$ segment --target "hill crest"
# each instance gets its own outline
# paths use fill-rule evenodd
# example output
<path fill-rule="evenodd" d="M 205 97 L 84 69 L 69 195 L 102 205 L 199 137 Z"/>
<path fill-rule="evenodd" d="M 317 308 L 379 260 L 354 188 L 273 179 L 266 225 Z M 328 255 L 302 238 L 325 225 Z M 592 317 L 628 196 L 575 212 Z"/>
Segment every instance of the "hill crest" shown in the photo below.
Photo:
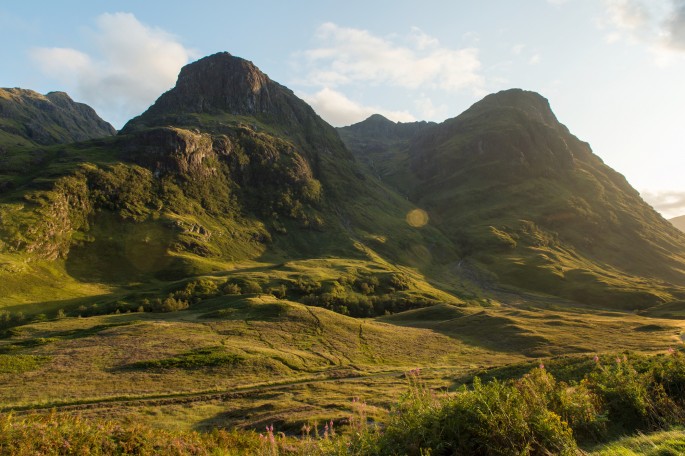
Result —
<path fill-rule="evenodd" d="M 108 123 L 100 118 L 94 110 L 86 104 L 75 102 L 64 92 L 50 92 L 44 95 L 32 90 L 17 88 L 0 88 L 0 144 L 28 146 L 36 144 L 41 145 L 62 144 L 116 135 L 116 130 Z"/>

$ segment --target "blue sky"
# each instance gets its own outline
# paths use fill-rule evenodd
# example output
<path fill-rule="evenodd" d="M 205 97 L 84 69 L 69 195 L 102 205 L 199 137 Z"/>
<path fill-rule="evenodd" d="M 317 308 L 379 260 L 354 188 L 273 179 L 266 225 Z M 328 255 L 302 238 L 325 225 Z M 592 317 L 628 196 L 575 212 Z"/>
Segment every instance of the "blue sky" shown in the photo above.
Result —
<path fill-rule="evenodd" d="M 374 1 L 197 1 L 78 1 L 46 2 L 29 0 L 0 4 L 1 87 L 21 87 L 43 92 L 63 89 L 75 99 L 89 104 L 118 128 L 153 102 L 162 92 L 172 87 L 181 65 L 203 56 L 223 50 L 252 61 L 273 79 L 291 88 L 336 127 L 358 121 L 377 111 L 395 120 L 443 120 L 457 115 L 486 94 L 515 86 L 536 91 L 548 98 L 558 118 L 612 167 L 624 174 L 652 205 L 668 217 L 685 214 L 685 141 L 683 133 L 685 87 L 685 0 L 592 0 Z"/>

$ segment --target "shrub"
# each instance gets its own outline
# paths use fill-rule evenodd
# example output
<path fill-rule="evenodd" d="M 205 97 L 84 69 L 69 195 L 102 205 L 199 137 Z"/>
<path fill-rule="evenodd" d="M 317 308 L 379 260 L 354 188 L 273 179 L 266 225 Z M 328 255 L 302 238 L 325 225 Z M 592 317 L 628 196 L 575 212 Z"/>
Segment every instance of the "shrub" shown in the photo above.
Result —
<path fill-rule="evenodd" d="M 259 294 L 257 293 L 262 293 L 262 289 L 261 285 L 257 282 L 253 280 L 245 279 L 242 284 L 242 289 L 244 294 L 250 294 L 254 293 Z"/>
<path fill-rule="evenodd" d="M 471 390 L 464 389 L 456 395 L 438 398 L 422 386 L 416 374 L 412 374 L 409 393 L 404 396 L 397 409 L 393 411 L 385 432 L 379 438 L 379 454 L 487 454 L 574 455 L 578 450 L 570 428 L 557 414 L 547 408 L 547 395 L 554 385 L 541 383 L 542 377 L 535 382 L 520 384 L 493 381 L 483 385 L 477 378 Z"/>
<path fill-rule="evenodd" d="M 399 273 L 394 273 L 390 278 L 390 286 L 397 290 L 405 290 L 409 289 L 411 285 L 411 281 L 405 274 Z"/>
<path fill-rule="evenodd" d="M 599 364 L 595 370 L 588 377 L 589 385 L 601 398 L 607 410 L 609 420 L 612 424 L 620 426 L 628 431 L 658 427 L 660 420 L 659 412 L 654 397 L 650 395 L 650 376 L 646 373 L 640 373 L 628 362 L 627 357 L 615 357 L 615 362 L 604 365 Z"/>
<path fill-rule="evenodd" d="M 4 310 L 0 310 L 0 328 L 9 328 L 13 326 L 17 326 L 23 323 L 26 319 L 22 312 L 12 312 Z"/>
<path fill-rule="evenodd" d="M 567 423 L 573 431 L 575 437 L 584 440 L 592 439 L 596 440 L 605 434 L 606 428 L 606 418 L 603 413 L 601 398 L 588 388 L 587 381 L 576 383 L 570 385 L 564 382 L 558 382 L 542 365 L 539 369 L 534 369 L 515 383 L 517 388 L 530 401 L 541 401 L 541 404 L 560 416 L 563 422 Z"/>
<path fill-rule="evenodd" d="M 187 301 L 198 302 L 202 300 L 216 296 L 219 294 L 219 287 L 218 283 L 210 279 L 202 279 L 189 282 L 182 288 L 173 292 L 173 297 Z"/>
<path fill-rule="evenodd" d="M 171 293 L 167 298 L 163 299 L 159 298 L 156 298 L 149 302 L 149 304 L 144 307 L 144 311 L 155 312 L 170 312 L 182 310 L 187 309 L 189 305 L 188 301 L 183 300 L 174 298 Z"/>
<path fill-rule="evenodd" d="M 309 277 L 305 276 L 300 276 L 293 281 L 290 285 L 290 290 L 294 293 L 300 296 L 304 296 L 316 293 L 321 289 L 321 283 L 314 280 Z"/>
<path fill-rule="evenodd" d="M 226 283 L 222 289 L 222 292 L 226 295 L 239 295 L 243 292 L 242 291 L 240 287 L 237 283 L 232 283 L 228 282 L 230 283 Z"/>

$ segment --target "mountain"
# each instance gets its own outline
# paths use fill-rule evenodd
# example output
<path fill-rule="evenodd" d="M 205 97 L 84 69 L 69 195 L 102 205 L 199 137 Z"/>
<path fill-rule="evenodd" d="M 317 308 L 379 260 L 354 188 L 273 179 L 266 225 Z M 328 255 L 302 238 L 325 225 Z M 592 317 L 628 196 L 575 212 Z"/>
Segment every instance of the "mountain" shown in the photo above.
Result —
<path fill-rule="evenodd" d="M 351 151 L 365 151 L 356 155 L 357 159 L 368 166 L 376 176 L 381 177 L 398 166 L 394 163 L 397 159 L 396 150 L 413 137 L 435 126 L 434 122 L 423 121 L 407 123 L 393 122 L 379 114 L 374 114 L 362 122 L 346 127 L 337 129 L 341 138 Z"/>
<path fill-rule="evenodd" d="M 566 382 L 576 363 L 597 370 L 588 353 L 597 353 L 604 364 L 618 352 L 653 351 L 670 364 L 663 352 L 679 343 L 684 326 L 683 235 L 657 215 L 631 187 L 558 122 L 544 97 L 514 89 L 489 96 L 459 116 L 442 123 L 395 123 L 379 116 L 336 131 L 306 104 L 247 60 L 219 52 L 184 66 L 175 86 L 116 134 L 74 142 L 37 143 L 16 123 L 20 145 L 9 142 L 0 154 L 0 391 L 3 412 L 89 409 L 87 415 L 134 422 L 143 416 L 155 426 L 263 428 L 273 422 L 282 432 L 298 434 L 304 424 L 321 418 L 342 431 L 352 415 L 364 422 L 382 419 L 400 384 L 418 382 L 433 390 L 471 382 L 473 375 L 502 376 L 544 363 L 550 371 L 560 369 Z"/>
<path fill-rule="evenodd" d="M 394 123 L 378 115 L 337 132 L 289 89 L 272 80 L 249 61 L 220 52 L 183 67 L 174 88 L 163 94 L 148 110 L 132 120 L 114 137 L 7 152 L 0 164 L 0 182 L 8 191 L 0 199 L 0 251 L 11 265 L 31 258 L 5 285 L 5 296 L 25 297 L 26 283 L 39 282 L 37 265 L 59 270 L 52 275 L 96 287 L 142 286 L 230 270 L 236 263 L 260 261 L 284 265 L 294 260 L 336 258 L 328 267 L 352 260 L 368 263 L 322 288 L 312 300 L 357 315 L 384 313 L 382 305 L 370 309 L 362 289 L 374 296 L 393 288 L 392 300 L 405 308 L 442 300 L 472 299 L 482 293 L 518 290 L 541 292 L 589 304 L 637 310 L 684 298 L 685 237 L 645 204 L 622 176 L 609 168 L 557 120 L 546 99 L 534 93 L 514 89 L 487 96 L 458 117 L 440 123 Z M 411 267 L 417 275 L 411 286 L 381 287 L 398 267 Z M 263 278 L 274 286 L 283 285 L 281 265 Z"/>
<path fill-rule="evenodd" d="M 161 96 L 146 112 L 128 122 L 117 136 L 51 148 L 34 148 L 17 167 L 11 159 L 0 163 L 0 174 L 12 191 L 0 198 L 0 249 L 12 258 L 27 256 L 52 268 L 63 263 L 63 274 L 80 283 L 118 287 L 134 283 L 144 287 L 155 281 L 166 281 L 231 269 L 236 262 L 261 261 L 280 263 L 294 259 L 341 258 L 335 261 L 365 260 L 387 279 L 397 264 L 425 266 L 451 255 L 451 242 L 432 226 L 419 231 L 405 222 L 405 216 L 416 207 L 365 172 L 341 141 L 336 131 L 287 88 L 273 81 L 249 61 L 220 52 L 183 67 L 175 87 Z M 24 278 L 18 273 L 6 285 L 6 296 L 22 296 L 23 284 L 36 280 L 37 270 L 30 270 Z M 426 284 L 418 303 L 439 293 Z M 398 294 L 420 293 L 404 285 Z M 344 306 L 353 315 L 357 300 Z M 327 305 L 343 309 L 340 299 Z M 359 270 L 344 280 L 355 281 Z"/>
<path fill-rule="evenodd" d="M 108 123 L 101 119 L 92 108 L 84 104 L 74 102 L 65 92 L 51 92 L 45 95 L 29 90 L 14 88 L 0 88 L 0 147 L 23 145 L 41 145 L 62 144 L 109 136 L 116 134 L 116 130 Z"/>
<path fill-rule="evenodd" d="M 395 133 L 391 150 L 363 146 L 364 136 L 354 132 L 364 131 L 364 123 L 341 129 L 341 136 L 357 157 L 384 164 L 380 177 L 427 212 L 432 223 L 461 248 L 462 255 L 486 272 L 481 280 L 494 284 L 503 283 L 526 289 L 540 291 L 588 303 L 599 302 L 638 309 L 680 296 L 680 291 L 670 289 L 666 282 L 685 285 L 685 237 L 645 203 L 622 176 L 604 164 L 591 150 L 588 144 L 577 139 L 557 120 L 546 99 L 536 93 L 515 89 L 487 96 L 457 117 L 418 132 L 407 139 Z M 643 278 L 648 278 L 649 286 L 644 285 Z"/>
<path fill-rule="evenodd" d="M 672 224 L 682 231 L 685 231 L 685 216 L 678 216 L 680 217 L 676 217 L 669 220 Z"/>

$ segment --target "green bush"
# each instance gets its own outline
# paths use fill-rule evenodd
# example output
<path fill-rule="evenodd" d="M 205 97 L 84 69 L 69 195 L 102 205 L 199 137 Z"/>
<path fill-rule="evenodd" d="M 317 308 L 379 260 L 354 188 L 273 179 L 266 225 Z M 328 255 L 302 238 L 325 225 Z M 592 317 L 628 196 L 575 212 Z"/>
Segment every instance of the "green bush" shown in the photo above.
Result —
<path fill-rule="evenodd" d="M 173 297 L 185 301 L 196 303 L 204 299 L 215 297 L 220 294 L 219 285 L 216 281 L 209 279 L 200 279 L 194 281 L 188 282 L 184 287 L 173 292 Z"/>
<path fill-rule="evenodd" d="M 227 353 L 222 347 L 209 347 L 198 349 L 169 358 L 147 361 L 138 362 L 127 366 L 127 368 L 134 369 L 169 369 L 174 368 L 191 370 L 204 368 L 228 366 L 233 366 L 243 361 L 243 357 L 239 355 L 231 353 Z"/>
<path fill-rule="evenodd" d="M 289 290 L 293 293 L 298 296 L 304 296 L 312 294 L 317 294 L 321 288 L 321 283 L 310 278 L 306 276 L 300 276 L 290 283 Z"/>
<path fill-rule="evenodd" d="M 262 289 L 261 285 L 257 282 L 253 280 L 245 279 L 242 283 L 242 289 L 244 294 L 255 294 L 262 293 Z"/>
<path fill-rule="evenodd" d="M 226 295 L 240 295 L 242 292 L 241 287 L 236 283 L 232 283 L 228 282 L 230 283 L 226 283 L 222 289 L 222 292 Z"/>
<path fill-rule="evenodd" d="M 589 386 L 602 398 L 610 423 L 624 431 L 649 430 L 659 429 L 681 422 L 684 416 L 682 393 L 684 386 L 682 374 L 684 369 L 682 355 L 676 351 L 670 357 L 653 357 L 641 365 L 632 363 L 626 355 L 616 357 L 613 361 L 606 363 L 598 363 L 593 372 L 587 377 Z"/>
<path fill-rule="evenodd" d="M 576 383 L 568 384 L 562 381 L 558 381 L 543 367 L 534 369 L 519 380 L 515 382 L 516 386 L 529 401 L 540 401 L 543 406 L 560 416 L 563 422 L 567 423 L 573 431 L 575 438 L 582 440 L 596 440 L 605 435 L 607 420 L 603 411 L 601 398 L 589 388 L 587 380 Z"/>
<path fill-rule="evenodd" d="M 378 454 L 407 454 L 412 455 L 435 454 L 512 455 L 576 455 L 577 448 L 571 429 L 557 414 L 547 408 L 547 396 L 552 385 L 544 385 L 537 381 L 520 384 L 495 381 L 483 384 L 477 378 L 470 390 L 465 389 L 457 394 L 440 398 L 436 397 L 421 384 L 418 375 L 412 373 L 410 390 L 393 412 L 384 433 L 379 437 Z"/>
<path fill-rule="evenodd" d="M 160 298 L 156 298 L 150 301 L 146 300 L 147 304 L 143 304 L 144 310 L 150 312 L 170 312 L 182 310 L 189 308 L 189 302 L 184 300 L 175 298 L 171 293 L 167 298 L 162 299 Z"/>

